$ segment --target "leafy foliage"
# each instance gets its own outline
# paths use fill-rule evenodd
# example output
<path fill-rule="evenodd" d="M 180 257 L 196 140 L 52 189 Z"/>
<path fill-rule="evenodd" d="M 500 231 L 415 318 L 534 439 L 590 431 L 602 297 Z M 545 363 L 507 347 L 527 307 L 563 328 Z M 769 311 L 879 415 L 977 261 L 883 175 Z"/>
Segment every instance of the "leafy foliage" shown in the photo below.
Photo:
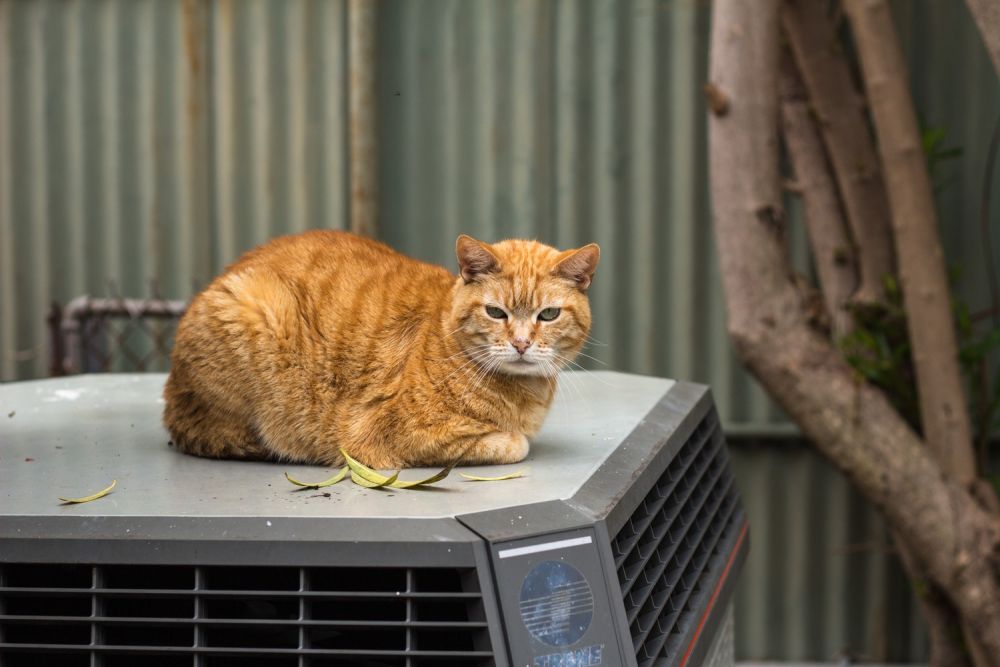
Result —
<path fill-rule="evenodd" d="M 969 399 L 977 451 L 979 455 L 980 465 L 984 470 L 988 465 L 990 437 L 1000 429 L 1000 368 L 991 363 L 995 352 L 1000 349 L 1000 329 L 995 324 L 977 327 L 967 305 L 956 299 L 955 306 L 956 325 L 959 339 L 959 357 L 963 373 L 967 381 Z"/>
<path fill-rule="evenodd" d="M 891 276 L 885 276 L 886 303 L 884 307 L 858 305 L 852 308 L 856 328 L 840 340 L 840 347 L 848 362 L 863 379 L 883 390 L 896 409 L 916 431 L 920 432 L 919 400 L 916 391 L 915 373 L 911 357 L 911 347 L 908 335 L 906 314 L 901 290 L 896 280 Z"/>
<path fill-rule="evenodd" d="M 888 275 L 885 280 L 886 302 L 885 307 L 855 306 L 852 311 L 856 328 L 838 342 L 848 362 L 864 380 L 882 389 L 895 407 L 917 433 L 921 433 L 920 410 L 902 293 L 895 279 Z M 990 438 L 1000 431 L 1000 368 L 993 362 L 994 354 L 1000 351 L 1000 328 L 993 324 L 983 325 L 971 314 L 967 304 L 957 297 L 952 297 L 956 331 L 958 335 L 960 364 L 967 387 L 977 452 L 981 471 L 986 474 L 988 467 Z"/>
<path fill-rule="evenodd" d="M 941 167 L 949 161 L 959 158 L 962 154 L 962 149 L 957 147 L 946 147 L 947 130 L 942 127 L 934 127 L 922 126 L 921 133 L 922 148 L 926 159 L 928 171 L 932 181 L 934 194 L 938 194 L 950 183 L 941 176 Z"/>
<path fill-rule="evenodd" d="M 838 343 L 847 361 L 864 380 L 882 389 L 895 407 L 917 433 L 921 432 L 920 409 L 907 326 L 906 312 L 900 287 L 893 276 L 885 276 L 886 302 L 884 306 L 855 306 L 852 310 L 856 328 Z M 958 342 L 961 368 L 967 388 L 980 472 L 989 477 L 989 447 L 991 437 L 1000 431 L 1000 369 L 993 357 L 1000 348 L 1000 314 L 987 312 L 973 315 L 965 301 L 953 294 L 952 305 Z M 922 125 L 921 136 L 923 149 L 936 194 L 947 184 L 941 179 L 941 165 L 962 155 L 962 149 L 946 145 L 946 128 Z M 959 278 L 959 268 L 950 271 L 950 280 L 953 286 Z M 993 480 L 1000 492 L 1000 475 Z"/>

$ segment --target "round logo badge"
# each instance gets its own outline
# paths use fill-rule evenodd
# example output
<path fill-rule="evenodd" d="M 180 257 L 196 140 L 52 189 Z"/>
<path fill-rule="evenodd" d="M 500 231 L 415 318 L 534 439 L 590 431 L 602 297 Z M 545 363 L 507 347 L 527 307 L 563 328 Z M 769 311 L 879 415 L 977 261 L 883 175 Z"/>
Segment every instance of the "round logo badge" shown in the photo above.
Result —
<path fill-rule="evenodd" d="M 520 614 L 525 627 L 534 638 L 550 646 L 557 647 L 569 646 L 579 640 L 587 630 L 593 617 L 594 599 L 591 589 L 586 579 L 577 569 L 563 562 L 545 561 L 535 566 L 524 579 L 520 594 Z"/>

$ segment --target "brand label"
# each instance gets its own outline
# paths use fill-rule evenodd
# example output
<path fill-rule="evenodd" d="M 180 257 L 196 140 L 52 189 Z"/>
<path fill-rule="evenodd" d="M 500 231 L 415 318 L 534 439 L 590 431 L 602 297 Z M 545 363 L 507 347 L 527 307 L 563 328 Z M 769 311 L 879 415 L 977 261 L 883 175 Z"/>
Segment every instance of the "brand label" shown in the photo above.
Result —
<path fill-rule="evenodd" d="M 533 667 L 591 667 L 601 665 L 604 645 L 593 645 L 570 651 L 543 655 L 534 657 Z"/>

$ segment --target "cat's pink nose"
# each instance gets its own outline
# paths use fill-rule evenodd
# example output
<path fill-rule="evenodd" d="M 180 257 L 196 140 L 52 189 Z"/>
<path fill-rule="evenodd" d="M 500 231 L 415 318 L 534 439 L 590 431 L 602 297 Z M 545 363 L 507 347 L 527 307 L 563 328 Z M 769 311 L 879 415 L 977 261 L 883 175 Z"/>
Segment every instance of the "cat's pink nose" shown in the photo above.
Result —
<path fill-rule="evenodd" d="M 516 337 L 511 342 L 514 347 L 522 356 L 531 345 L 533 342 L 526 338 Z"/>

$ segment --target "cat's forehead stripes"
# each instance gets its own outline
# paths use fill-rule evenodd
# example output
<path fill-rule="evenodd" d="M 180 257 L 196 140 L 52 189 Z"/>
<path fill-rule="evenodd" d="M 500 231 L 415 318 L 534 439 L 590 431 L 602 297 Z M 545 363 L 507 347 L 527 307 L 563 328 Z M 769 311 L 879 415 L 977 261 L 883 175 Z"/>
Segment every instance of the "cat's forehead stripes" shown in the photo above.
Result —
<path fill-rule="evenodd" d="M 501 241 L 492 246 L 499 256 L 501 264 L 501 272 L 506 288 L 493 296 L 509 308 L 527 316 L 544 305 L 551 305 L 545 302 L 552 298 L 546 287 L 552 279 L 551 273 L 556 264 L 559 252 L 553 248 L 532 242 L 520 240 Z"/>

